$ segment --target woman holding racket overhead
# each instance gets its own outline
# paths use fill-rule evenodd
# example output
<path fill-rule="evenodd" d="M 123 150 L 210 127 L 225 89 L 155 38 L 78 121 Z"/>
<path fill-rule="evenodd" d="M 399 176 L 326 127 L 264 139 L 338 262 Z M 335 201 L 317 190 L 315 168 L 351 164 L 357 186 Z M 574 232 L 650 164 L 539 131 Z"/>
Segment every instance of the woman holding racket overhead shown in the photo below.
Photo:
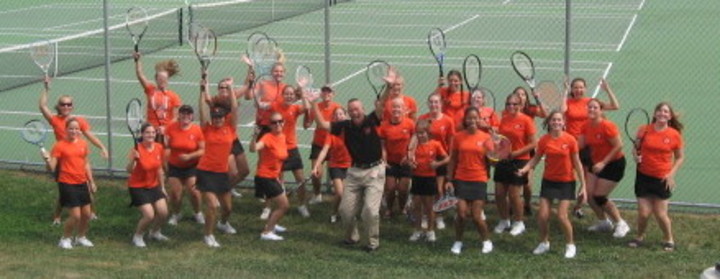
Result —
<path fill-rule="evenodd" d="M 539 104 L 539 102 L 535 104 L 531 104 L 529 95 L 526 89 L 522 86 L 518 86 L 513 90 L 513 94 L 517 94 L 520 98 L 520 102 L 521 112 L 532 119 L 536 118 L 546 118 L 547 114 L 545 107 Z M 533 183 L 532 179 L 528 179 L 527 183 L 523 187 L 524 211 L 525 215 L 530 215 L 532 211 L 531 203 L 532 199 L 532 193 Z M 536 101 L 539 100 L 537 91 L 532 93 Z M 533 177 L 533 170 L 530 170 L 527 175 L 529 177 Z M 534 149 L 530 151 L 530 157 L 534 157 Z"/>
<path fill-rule="evenodd" d="M 661 102 L 655 107 L 651 124 L 642 127 L 638 130 L 636 138 L 639 142 L 639 149 L 633 149 L 633 155 L 638 165 L 635 186 L 635 192 L 638 202 L 637 232 L 635 238 L 628 244 L 632 247 L 637 247 L 643 244 L 648 220 L 651 214 L 655 216 L 663 235 L 662 246 L 664 251 L 673 251 L 675 247 L 671 226 L 671 221 L 668 214 L 669 200 L 676 186 L 675 175 L 684 162 L 684 141 L 681 134 L 683 127 L 671 105 L 666 102 Z"/>
<path fill-rule="evenodd" d="M 427 132 L 431 140 L 434 140 L 440 143 L 443 149 L 447 152 L 450 148 L 452 142 L 456 131 L 456 124 L 451 117 L 443 113 L 444 109 L 444 104 L 443 106 L 441 95 L 437 94 L 432 94 L 428 97 L 427 102 L 429 112 L 420 116 L 419 120 L 427 121 L 428 125 Z M 444 190 L 445 179 L 447 172 L 447 168 L 445 164 L 435 169 L 436 174 L 437 196 L 438 199 L 445 195 Z M 445 228 L 445 223 L 442 215 L 438 215 L 436 218 L 436 227 L 441 230 Z M 464 115 L 461 111 L 458 115 Z"/>
<path fill-rule="evenodd" d="M 73 98 L 68 95 L 60 95 L 54 108 L 57 114 L 53 114 L 48 105 L 48 101 L 50 78 L 46 77 L 44 80 L 44 87 L 39 100 L 39 109 L 43 116 L 48 122 L 52 126 L 56 141 L 64 140 L 67 136 L 67 123 L 68 119 L 75 119 L 80 126 L 81 133 L 95 146 L 100 149 L 100 153 L 103 158 L 108 158 L 108 151 L 104 145 L 91 131 L 91 127 L 86 119 L 72 114 L 74 110 Z M 58 202 L 53 215 L 53 224 L 59 225 L 62 208 Z M 93 214 L 93 219 L 96 218 L 94 207 L 91 202 Z"/>
<path fill-rule="evenodd" d="M 438 86 L 435 91 L 435 93 L 440 95 L 442 102 L 442 112 L 451 118 L 456 125 L 460 125 L 462 122 L 464 110 L 470 105 L 470 93 L 464 90 L 463 89 L 463 77 L 459 70 L 450 70 L 447 75 L 447 78 L 441 77 L 438 82 Z"/>
<path fill-rule="evenodd" d="M 396 98 L 390 101 L 391 105 L 391 114 L 389 118 L 384 118 L 378 130 L 379 135 L 386 151 L 386 160 L 387 164 L 385 174 L 386 175 L 384 194 L 386 205 L 385 217 L 394 217 L 393 209 L 396 197 L 398 202 L 399 211 L 403 211 L 407 200 L 411 174 L 408 153 L 411 138 L 413 137 L 415 128 L 415 122 L 411 119 L 405 116 L 405 106 L 402 98 Z"/>
<path fill-rule="evenodd" d="M 454 188 L 455 195 L 459 199 L 455 224 L 455 241 L 451 249 L 452 254 L 460 254 L 462 250 L 465 222 L 468 212 L 480 235 L 482 243 L 481 253 L 490 253 L 493 249 L 493 245 L 489 238 L 490 234 L 486 223 L 482 217 L 483 208 L 487 199 L 487 189 L 488 169 L 486 165 L 486 152 L 493 147 L 487 145 L 490 141 L 490 135 L 484 132 L 479 128 L 489 124 L 481 120 L 479 110 L 475 107 L 469 107 L 464 114 L 463 130 L 456 134 L 451 148 L 446 187 L 446 191 Z"/>
<path fill-rule="evenodd" d="M 216 227 L 228 234 L 235 234 L 236 230 L 228 222 L 232 206 L 228 173 L 229 169 L 229 157 L 231 153 L 233 139 L 236 133 L 237 113 L 237 103 L 233 97 L 230 102 L 217 102 L 208 107 L 205 102 L 209 97 L 207 92 L 208 82 L 204 78 L 201 82 L 201 90 L 198 104 L 200 116 L 200 121 L 206 146 L 205 152 L 199 160 L 197 167 L 197 188 L 203 195 L 205 206 L 204 243 L 210 247 L 220 247 L 213 234 L 216 224 L 218 203 L 222 211 Z M 225 119 L 229 112 L 229 121 Z M 226 105 L 230 105 L 229 109 Z"/>
<path fill-rule="evenodd" d="M 136 247 L 144 248 L 146 245 L 143 238 L 146 231 L 150 226 L 149 237 L 155 240 L 162 241 L 170 240 L 160 232 L 161 227 L 167 217 L 168 213 L 166 201 L 166 197 L 164 172 L 162 167 L 164 151 L 163 145 L 155 142 L 156 134 L 156 128 L 149 123 L 145 123 L 140 127 L 141 137 L 141 141 L 136 148 L 132 148 L 128 156 L 128 162 L 125 169 L 131 174 L 127 183 L 132 205 L 137 207 L 142 216 L 137 225 L 132 241 Z"/>
<path fill-rule="evenodd" d="M 60 240 L 59 247 L 65 249 L 73 249 L 73 242 L 71 238 L 75 233 L 74 244 L 87 247 L 94 247 L 93 243 L 86 238 L 92 213 L 90 204 L 91 200 L 90 193 L 96 192 L 96 186 L 93 178 L 91 165 L 87 157 L 90 153 L 87 143 L 80 137 L 81 131 L 80 121 L 72 117 L 66 120 L 65 128 L 66 134 L 65 138 L 55 143 L 50 154 L 44 153 L 42 155 L 46 163 L 47 168 L 52 172 L 57 172 L 56 178 L 60 195 L 60 205 L 68 209 L 69 215 L 64 225 L 63 236 Z"/>
<path fill-rule="evenodd" d="M 517 171 L 519 167 L 525 165 L 530 158 L 529 152 L 536 146 L 536 140 L 535 136 L 536 130 L 533 120 L 528 116 L 521 112 L 521 98 L 515 94 L 511 94 L 506 98 L 505 107 L 500 124 L 498 128 L 498 132 L 508 138 L 512 146 L 512 150 L 508 158 L 502 158 L 495 166 L 494 180 L 495 184 L 495 194 L 496 202 L 500 218 L 498 225 L 494 229 L 495 233 L 499 234 L 503 232 L 507 229 L 510 229 L 510 234 L 514 236 L 521 234 L 525 231 L 524 218 L 524 208 L 521 194 L 524 186 L 528 181 L 527 175 L 518 176 Z M 514 217 L 511 225 L 509 209 L 511 206 Z"/>
<path fill-rule="evenodd" d="M 253 84 L 253 88 L 249 92 L 246 98 L 255 98 L 258 105 L 258 108 L 256 114 L 256 123 L 261 129 L 261 134 L 270 131 L 272 128 L 270 124 L 270 117 L 272 113 L 272 106 L 277 103 L 283 103 L 283 98 L 282 93 L 287 84 L 282 81 L 284 79 L 286 71 L 285 65 L 281 62 L 276 62 L 272 67 L 270 72 L 271 78 L 269 79 L 260 79 L 257 84 Z M 249 71 L 248 75 L 254 75 L 254 71 Z"/>
<path fill-rule="evenodd" d="M 162 139 L 166 125 L 172 122 L 176 121 L 177 110 L 182 104 L 180 97 L 173 91 L 168 89 L 168 80 L 179 72 L 179 66 L 175 60 L 165 60 L 155 64 L 155 81 L 154 85 L 144 74 L 141 59 L 141 54 L 134 51 L 133 56 L 135 63 L 135 70 L 136 76 L 143 90 L 147 100 L 147 109 L 146 118 L 149 123 L 158 128 L 158 139 Z"/>
<path fill-rule="evenodd" d="M 347 175 L 348 168 L 351 167 L 352 160 L 342 137 L 336 135 L 328 134 L 325 138 L 325 143 L 318 155 L 312 170 L 313 178 L 320 178 L 322 175 L 322 162 L 328 157 L 328 173 L 333 185 L 333 189 L 335 197 L 333 204 L 333 212 L 330 218 L 330 223 L 336 223 L 339 212 L 339 207 L 344 189 L 344 181 Z M 337 122 L 344 121 L 348 119 L 347 113 L 343 107 L 337 107 L 333 113 L 332 122 Z"/>
<path fill-rule="evenodd" d="M 588 103 L 588 121 L 583 128 L 583 132 L 579 137 L 579 145 L 581 149 L 587 145 L 590 149 L 592 165 L 586 173 L 587 190 L 589 197 L 594 201 L 589 203 L 595 214 L 600 224 L 604 223 L 612 227 L 609 217 L 615 222 L 614 237 L 621 238 L 625 236 L 630 229 L 627 223 L 622 218 L 614 202 L 608 199 L 609 194 L 613 191 L 623 177 L 626 163 L 622 150 L 622 143 L 621 136 L 615 124 L 605 118 L 601 104 L 597 99 L 591 99 Z"/>
<path fill-rule="evenodd" d="M 183 192 L 186 191 L 189 195 L 194 214 L 193 216 L 197 223 L 201 224 L 205 223 L 204 216 L 201 210 L 201 205 L 202 195 L 195 187 L 197 179 L 196 174 L 196 167 L 199 160 L 204 154 L 205 150 L 205 141 L 202 129 L 199 125 L 193 123 L 194 117 L 194 111 L 191 105 L 182 105 L 179 109 L 178 121 L 172 123 L 167 127 L 165 139 L 167 143 L 167 149 L 165 149 L 165 161 L 167 172 L 167 181 L 170 187 L 169 199 L 170 197 L 171 215 L 168 222 L 171 225 L 177 225 L 178 221 L 182 218 L 181 211 Z"/>
<path fill-rule="evenodd" d="M 539 255 L 548 252 L 550 248 L 549 235 L 549 219 L 553 200 L 559 200 L 557 216 L 566 241 L 565 258 L 574 258 L 577 251 L 574 241 L 572 225 L 568 216 L 568 210 L 573 199 L 584 200 L 586 196 L 584 175 L 578 153 L 578 147 L 576 139 L 565 132 L 565 122 L 563 113 L 554 110 L 546 119 L 544 125 L 548 133 L 540 138 L 537 147 L 537 151 L 533 158 L 522 168 L 518 172 L 519 176 L 526 174 L 538 164 L 543 156 L 545 156 L 545 166 L 541 186 L 539 211 L 537 217 L 540 240 L 540 244 L 534 249 L 533 254 Z M 580 188 L 576 191 L 576 178 L 580 183 Z M 575 177 L 572 176 L 575 171 Z"/>

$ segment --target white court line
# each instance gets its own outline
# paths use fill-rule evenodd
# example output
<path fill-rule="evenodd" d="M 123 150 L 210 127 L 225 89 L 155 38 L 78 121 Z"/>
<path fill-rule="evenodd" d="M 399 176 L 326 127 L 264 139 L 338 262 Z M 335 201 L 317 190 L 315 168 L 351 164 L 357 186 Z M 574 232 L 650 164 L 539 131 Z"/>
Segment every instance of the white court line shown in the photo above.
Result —
<path fill-rule="evenodd" d="M 477 14 L 467 19 L 444 30 L 445 33 L 447 33 L 464 25 L 476 19 L 481 15 Z"/>
<path fill-rule="evenodd" d="M 616 49 L 616 52 L 619 52 L 622 48 L 627 38 L 635 23 L 637 18 L 637 14 L 635 14 L 632 19 L 625 32 L 621 40 Z"/>
<path fill-rule="evenodd" d="M 55 5 L 50 4 L 46 4 L 48 5 L 34 6 L 28 7 L 10 10 L 8 10 L 0 11 L 0 14 L 5 14 L 17 12 L 21 12 L 30 10 L 39 9 L 43 9 L 48 7 L 52 7 Z"/>
<path fill-rule="evenodd" d="M 512 0 L 504 0 L 502 3 L 502 5 L 506 5 L 510 3 Z"/>
<path fill-rule="evenodd" d="M 62 28 L 73 26 L 83 25 L 83 24 L 95 22 L 101 22 L 105 20 L 102 18 L 96 18 L 94 19 L 86 20 L 82 21 L 74 22 L 66 24 L 54 26 L 52 27 L 42 29 L 43 31 L 54 30 L 65 30 Z M 115 15 L 109 16 L 109 19 L 114 19 L 120 17 L 125 17 L 125 15 L 117 14 Z M 81 30 L 84 31 L 88 31 L 86 30 Z"/>
<path fill-rule="evenodd" d="M 605 79 L 606 79 L 613 64 L 611 61 L 607 66 L 603 74 L 602 78 Z M 595 89 L 593 93 L 592 98 L 596 98 L 600 90 L 600 84 L 598 84 Z"/>
<path fill-rule="evenodd" d="M 333 87 L 334 87 L 345 82 L 346 81 L 356 76 L 365 72 L 366 70 L 366 68 L 364 67 L 359 70 L 337 81 L 330 84 L 332 88 Z"/>
<path fill-rule="evenodd" d="M 639 11 L 643 9 L 645 2 L 645 0 L 641 0 L 641 1 L 636 10 Z"/>

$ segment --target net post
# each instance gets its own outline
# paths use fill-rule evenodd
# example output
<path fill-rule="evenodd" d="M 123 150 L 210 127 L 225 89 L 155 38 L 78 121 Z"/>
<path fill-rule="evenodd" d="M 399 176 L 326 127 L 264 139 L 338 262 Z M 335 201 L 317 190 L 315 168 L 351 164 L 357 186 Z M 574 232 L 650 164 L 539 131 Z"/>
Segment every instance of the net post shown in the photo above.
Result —
<path fill-rule="evenodd" d="M 564 73 L 566 77 L 570 77 L 570 61 L 571 39 L 571 23 L 572 19 L 571 8 L 571 0 L 566 0 L 565 15 L 565 42 L 564 65 Z"/>
<path fill-rule="evenodd" d="M 331 0 L 325 0 L 324 15 L 324 45 L 325 51 L 324 55 L 325 71 L 325 84 L 330 84 L 331 80 L 330 71 L 331 73 L 330 56 L 330 8 L 329 10 Z"/>
<path fill-rule="evenodd" d="M 109 37 L 110 33 L 109 24 L 109 5 L 108 0 L 103 0 L 103 23 L 104 33 L 103 37 L 104 41 L 104 53 L 105 59 L 104 63 L 105 77 L 106 111 L 106 123 L 108 139 L 107 149 L 108 147 L 108 158 L 107 171 L 112 177 L 113 161 L 113 150 L 112 137 L 113 139 L 112 129 L 111 100 L 110 71 L 110 65 L 111 61 L 110 52 L 111 46 Z"/>

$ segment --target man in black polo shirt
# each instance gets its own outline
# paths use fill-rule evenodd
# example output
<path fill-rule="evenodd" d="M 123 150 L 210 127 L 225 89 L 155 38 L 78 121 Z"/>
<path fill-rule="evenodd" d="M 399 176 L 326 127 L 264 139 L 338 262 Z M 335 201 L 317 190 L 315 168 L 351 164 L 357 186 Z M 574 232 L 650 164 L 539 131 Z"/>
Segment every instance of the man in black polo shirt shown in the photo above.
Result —
<path fill-rule="evenodd" d="M 362 206 L 361 219 L 368 235 L 368 244 L 365 249 L 370 252 L 375 251 L 379 246 L 379 224 L 380 220 L 379 211 L 384 190 L 385 176 L 384 150 L 376 129 L 380 125 L 382 114 L 382 106 L 376 105 L 374 111 L 366 116 L 362 103 L 354 98 L 348 101 L 348 112 L 350 120 L 335 122 L 331 123 L 324 119 L 315 103 L 314 107 L 318 128 L 330 130 L 333 135 L 342 135 L 345 143 L 353 162 L 352 166 L 348 170 L 342 199 L 339 209 L 340 216 L 346 229 L 345 244 L 356 244 L 360 239 L 355 218 L 358 210 Z"/>

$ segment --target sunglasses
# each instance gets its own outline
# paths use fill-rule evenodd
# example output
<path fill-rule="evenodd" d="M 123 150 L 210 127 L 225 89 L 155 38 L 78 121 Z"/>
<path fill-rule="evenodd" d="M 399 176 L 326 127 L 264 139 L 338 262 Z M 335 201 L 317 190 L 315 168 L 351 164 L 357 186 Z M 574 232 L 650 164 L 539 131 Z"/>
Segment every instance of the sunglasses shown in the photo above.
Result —
<path fill-rule="evenodd" d="M 506 103 L 506 106 L 517 106 L 520 104 L 518 103 Z"/>
<path fill-rule="evenodd" d="M 230 89 L 230 86 L 219 86 L 218 89 Z"/>
<path fill-rule="evenodd" d="M 60 103 L 57 105 L 61 106 L 66 107 L 72 107 L 73 105 L 73 103 Z"/>
<path fill-rule="evenodd" d="M 270 124 L 274 125 L 283 124 L 284 122 L 284 120 L 273 120 L 269 122 L 271 123 Z"/>

